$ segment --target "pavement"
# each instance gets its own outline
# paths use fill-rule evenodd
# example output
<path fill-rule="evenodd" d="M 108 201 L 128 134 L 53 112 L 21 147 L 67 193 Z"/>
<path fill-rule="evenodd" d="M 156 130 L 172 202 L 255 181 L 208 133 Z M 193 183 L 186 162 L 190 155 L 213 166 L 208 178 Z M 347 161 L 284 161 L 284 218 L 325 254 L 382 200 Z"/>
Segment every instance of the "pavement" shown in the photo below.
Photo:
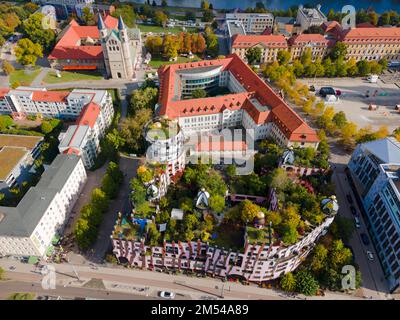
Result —
<path fill-rule="evenodd" d="M 300 295 L 290 296 L 274 289 L 267 289 L 252 285 L 245 286 L 241 284 L 229 282 L 224 283 L 217 279 L 192 277 L 181 275 L 172 275 L 156 272 L 124 268 L 117 266 L 110 267 L 101 265 L 93 265 L 51 264 L 55 269 L 55 279 L 56 289 L 46 289 L 47 295 L 64 295 L 65 293 L 58 293 L 57 289 L 66 288 L 72 288 L 70 294 L 81 297 L 85 296 L 94 297 L 95 291 L 110 299 L 114 299 L 111 294 L 118 293 L 132 294 L 131 299 L 141 297 L 158 298 L 159 291 L 167 290 L 176 293 L 178 299 L 187 299 L 204 300 L 208 299 L 259 300 L 285 300 L 289 299 L 296 300 L 357 300 L 361 298 L 346 294 L 326 292 L 324 297 L 307 297 Z M 1 258 L 0 266 L 6 270 L 5 277 L 7 281 L 0 282 L 0 292 L 16 290 L 21 293 L 23 287 L 8 287 L 12 281 L 28 283 L 27 292 L 42 292 L 43 287 L 39 287 L 43 277 L 34 266 L 7 258 Z M 83 290 L 93 290 L 88 292 Z M 14 266 L 13 270 L 9 269 Z"/>
<path fill-rule="evenodd" d="M 385 83 L 379 79 L 377 83 L 371 83 L 361 78 L 319 78 L 315 79 L 300 79 L 299 81 L 308 85 L 314 85 L 317 91 L 324 86 L 331 86 L 336 90 L 340 90 L 342 93 L 338 103 L 326 103 L 326 105 L 332 106 L 336 112 L 341 111 L 345 112 L 347 119 L 357 124 L 359 128 L 370 126 L 374 129 L 378 129 L 381 126 L 386 125 L 391 132 L 399 126 L 400 113 L 394 109 L 400 100 L 400 89 L 394 83 Z M 367 110 L 370 104 L 378 105 L 378 110 L 373 111 Z M 367 89 L 369 92 L 369 98 L 366 97 Z M 377 96 L 373 96 L 377 89 Z"/>

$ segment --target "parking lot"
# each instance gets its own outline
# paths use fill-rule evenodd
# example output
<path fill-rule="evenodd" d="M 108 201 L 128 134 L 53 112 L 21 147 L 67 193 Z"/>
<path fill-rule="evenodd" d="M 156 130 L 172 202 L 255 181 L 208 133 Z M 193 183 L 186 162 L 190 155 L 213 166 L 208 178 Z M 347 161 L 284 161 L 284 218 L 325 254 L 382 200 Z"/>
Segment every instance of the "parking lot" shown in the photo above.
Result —
<path fill-rule="evenodd" d="M 318 78 L 316 79 L 299 79 L 305 84 L 315 86 L 317 93 L 321 87 L 330 86 L 336 90 L 340 90 L 341 94 L 338 102 L 332 103 L 327 103 L 327 105 L 333 106 L 336 112 L 341 111 L 345 112 L 347 119 L 355 123 L 361 128 L 370 125 L 374 130 L 384 125 L 391 131 L 399 127 L 400 116 L 400 112 L 395 110 L 395 106 L 400 103 L 400 89 L 394 83 L 383 83 L 380 79 L 375 83 L 370 83 L 366 80 L 361 78 Z M 370 104 L 378 106 L 376 110 L 370 112 L 369 107 Z"/>

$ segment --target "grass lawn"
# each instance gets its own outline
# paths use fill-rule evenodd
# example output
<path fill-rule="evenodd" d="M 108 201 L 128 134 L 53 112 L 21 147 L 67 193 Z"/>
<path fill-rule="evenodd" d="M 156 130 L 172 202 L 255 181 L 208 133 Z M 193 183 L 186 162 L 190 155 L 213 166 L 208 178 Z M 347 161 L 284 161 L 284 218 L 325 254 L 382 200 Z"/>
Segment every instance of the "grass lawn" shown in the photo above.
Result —
<path fill-rule="evenodd" d="M 160 26 L 154 25 L 149 25 L 139 24 L 137 25 L 142 33 L 152 32 L 153 33 L 168 33 L 168 32 L 176 34 L 176 33 L 183 32 L 183 28 L 179 26 L 175 27 L 168 27 L 164 28 Z M 198 29 L 193 27 L 186 27 L 186 32 L 198 32 Z"/>
<path fill-rule="evenodd" d="M 55 72 L 51 71 L 47 73 L 47 74 L 43 80 L 44 83 L 54 84 L 55 83 L 71 82 L 75 81 L 86 80 L 99 80 L 104 79 L 102 75 L 100 73 L 94 72 L 76 72 L 62 71 L 61 73 L 61 77 L 59 78 L 57 77 Z"/>
<path fill-rule="evenodd" d="M 37 77 L 41 70 L 39 67 L 35 67 L 33 70 L 29 70 L 21 69 L 13 71 L 9 76 L 9 81 L 10 85 L 11 85 L 17 81 L 19 81 L 21 85 L 29 86 L 33 80 Z"/>
<path fill-rule="evenodd" d="M 149 62 L 149 66 L 151 66 L 153 68 L 158 68 L 162 66 L 162 65 L 178 63 L 191 62 L 200 61 L 201 59 L 196 55 L 195 54 L 193 59 L 190 59 L 186 57 L 179 56 L 176 62 L 172 61 L 168 61 L 163 59 L 162 57 L 154 56 L 153 56 L 151 61 Z"/>

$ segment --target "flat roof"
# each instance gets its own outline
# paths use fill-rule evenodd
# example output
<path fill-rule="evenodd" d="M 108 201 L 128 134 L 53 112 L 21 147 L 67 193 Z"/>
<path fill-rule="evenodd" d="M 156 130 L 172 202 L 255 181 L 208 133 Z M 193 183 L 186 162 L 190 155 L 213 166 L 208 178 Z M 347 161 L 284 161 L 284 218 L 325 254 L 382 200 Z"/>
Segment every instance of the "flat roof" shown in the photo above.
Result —
<path fill-rule="evenodd" d="M 43 139 L 43 137 L 37 136 L 6 135 L 0 134 L 0 181 L 4 181 L 7 179 L 11 172 L 18 164 L 31 150 L 35 148 L 38 143 Z"/>
<path fill-rule="evenodd" d="M 0 147 L 0 181 L 4 181 L 7 179 L 11 172 L 18 164 L 29 152 L 26 148 L 16 147 Z"/>
<path fill-rule="evenodd" d="M 234 34 L 246 35 L 246 33 L 243 25 L 240 21 L 236 20 L 228 20 L 227 23 L 230 35 L 231 36 L 236 35 Z"/>

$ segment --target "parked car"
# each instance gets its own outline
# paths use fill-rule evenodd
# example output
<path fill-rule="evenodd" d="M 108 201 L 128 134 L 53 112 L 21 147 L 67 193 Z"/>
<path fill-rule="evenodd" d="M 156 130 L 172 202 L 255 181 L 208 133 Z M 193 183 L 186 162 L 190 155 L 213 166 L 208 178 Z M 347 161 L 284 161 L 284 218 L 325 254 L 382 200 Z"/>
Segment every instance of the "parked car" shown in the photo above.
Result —
<path fill-rule="evenodd" d="M 163 291 L 159 292 L 160 297 L 167 299 L 174 299 L 175 297 L 175 293 L 166 291 Z"/>
<path fill-rule="evenodd" d="M 373 261 L 374 260 L 374 256 L 372 252 L 370 251 L 366 251 L 367 256 L 370 261 Z"/>
<path fill-rule="evenodd" d="M 365 245 L 369 245 L 370 243 L 368 236 L 364 233 L 360 233 L 362 234 L 360 235 L 363 243 Z"/>
<path fill-rule="evenodd" d="M 353 202 L 353 200 L 350 194 L 347 194 L 346 197 L 349 203 L 352 204 Z"/>
<path fill-rule="evenodd" d="M 336 90 L 336 96 L 340 96 L 342 94 L 341 91 L 342 90 Z"/>
<path fill-rule="evenodd" d="M 323 87 L 319 90 L 319 94 L 320 96 L 325 98 L 328 95 L 336 95 L 336 91 L 331 87 Z"/>
<path fill-rule="evenodd" d="M 371 83 L 376 83 L 379 77 L 379 76 L 375 74 L 372 74 L 367 77 L 367 81 Z"/>
<path fill-rule="evenodd" d="M 354 220 L 356 228 L 360 228 L 361 226 L 359 218 L 357 216 L 353 218 L 355 219 Z"/>
<path fill-rule="evenodd" d="M 353 215 L 357 215 L 357 212 L 355 207 L 354 206 L 350 206 L 350 209 Z"/>

